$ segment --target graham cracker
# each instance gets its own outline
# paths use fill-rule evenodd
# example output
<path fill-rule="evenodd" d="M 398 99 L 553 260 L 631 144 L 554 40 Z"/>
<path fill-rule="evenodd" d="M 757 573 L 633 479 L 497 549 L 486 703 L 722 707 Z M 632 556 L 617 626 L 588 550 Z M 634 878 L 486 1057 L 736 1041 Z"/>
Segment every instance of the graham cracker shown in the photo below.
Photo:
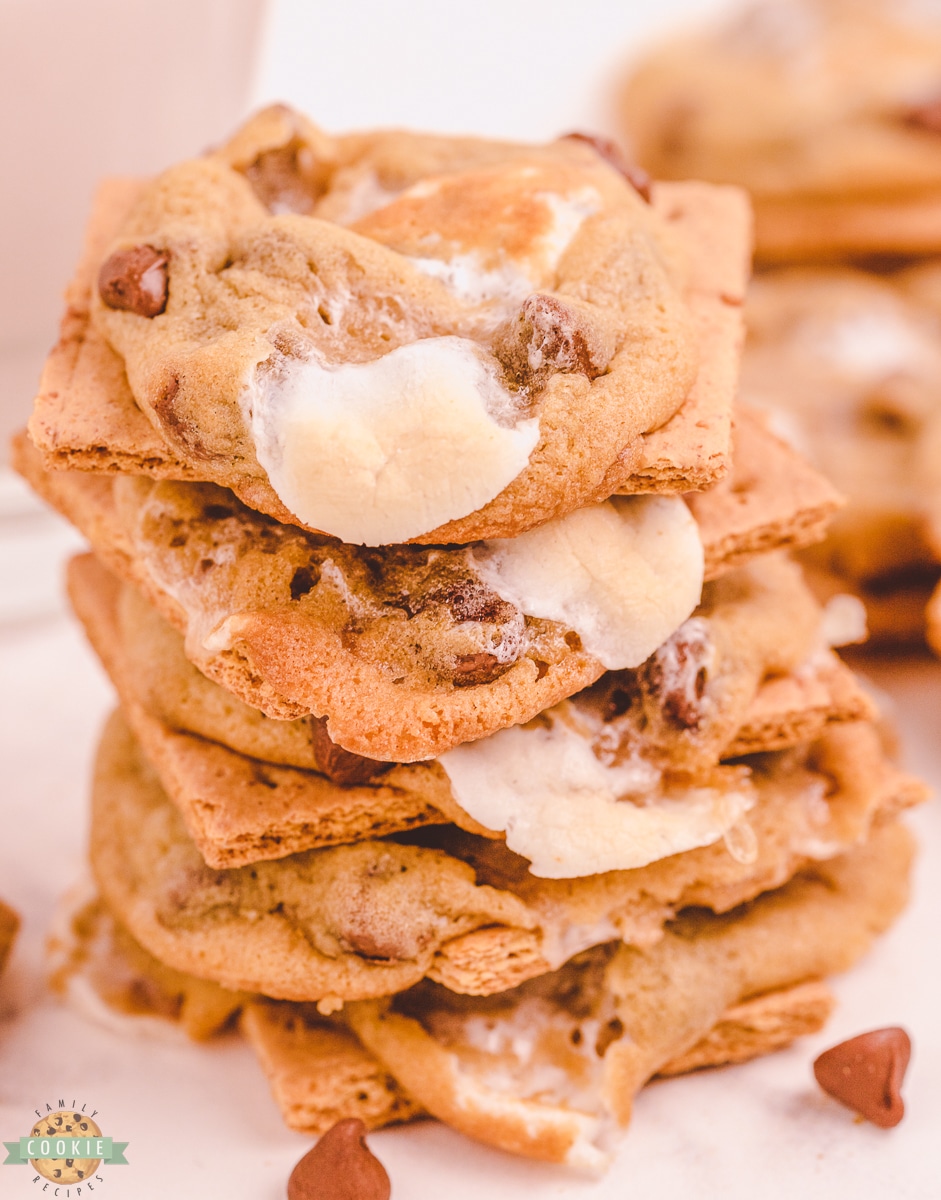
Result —
<path fill-rule="evenodd" d="M 655 947 L 620 947 L 608 958 L 603 948 L 569 964 L 555 977 L 531 982 L 507 995 L 481 1000 L 453 996 L 425 984 L 402 997 L 347 1005 L 343 1015 L 360 1040 L 428 1112 L 474 1139 L 528 1157 L 598 1170 L 611 1159 L 611 1134 L 628 1126 L 637 1093 L 651 1077 L 702 1042 L 732 1008 L 744 1000 L 850 968 L 899 914 L 906 902 L 913 840 L 895 822 L 875 832 L 864 847 L 796 876 L 790 883 L 721 918 L 703 913 L 681 917 Z M 565 1082 L 547 1084 L 547 1069 L 554 1067 Z"/>
<path fill-rule="evenodd" d="M 318 771 L 309 740 L 290 723 L 261 720 L 268 738 L 253 755 L 257 712 L 239 712 L 241 706 L 198 673 L 185 659 L 178 636 L 153 613 L 163 638 L 145 654 L 130 654 L 118 615 L 120 583 L 90 554 L 71 561 L 67 577 L 71 602 L 120 696 L 124 716 L 208 865 L 225 869 L 263 860 L 281 858 L 303 850 L 373 838 L 419 826 L 452 822 L 468 831 L 492 837 L 455 803 L 446 774 L 436 762 L 397 766 L 368 785 L 334 784 Z M 873 717 L 872 703 L 833 653 L 822 653 L 793 675 L 769 678 L 745 697 L 747 717 L 724 752 L 725 757 L 779 749 L 816 738 L 829 723 Z M 196 714 L 197 730 L 174 724 L 161 714 L 174 703 L 171 695 L 165 704 L 149 691 L 147 676 L 154 653 L 160 656 L 160 685 L 205 701 L 204 709 L 224 712 L 217 726 Z M 276 737 L 287 734 L 283 751 Z"/>
<path fill-rule="evenodd" d="M 826 1024 L 836 1004 L 835 996 L 823 981 L 811 981 L 771 992 L 743 1001 L 728 1008 L 712 1030 L 694 1046 L 659 1069 L 657 1077 L 667 1077 L 721 1065 L 737 1064 L 784 1048 L 799 1038 L 817 1032 Z"/>
<path fill-rule="evenodd" d="M 291 855 L 302 850 L 379 837 L 419 826 L 454 821 L 476 833 L 482 829 L 454 803 L 446 776 L 437 764 L 397 765 L 372 784 L 338 786 L 320 772 L 263 761 L 241 754 L 220 743 L 174 729 L 150 713 L 135 692 L 133 668 L 124 652 L 117 617 L 119 582 L 89 555 L 71 561 L 68 574 L 69 596 L 92 644 L 119 693 L 125 717 L 166 790 L 182 814 L 189 833 L 209 866 L 223 868 Z"/>
<path fill-rule="evenodd" d="M 377 1128 L 427 1115 L 339 1019 L 319 1016 L 315 1007 L 274 1001 L 252 1000 L 242 1011 L 241 1030 L 256 1054 L 286 1125 L 299 1131 L 319 1135 L 343 1118 L 361 1118 L 368 1128 Z M 687 1053 L 660 1069 L 659 1076 L 676 1075 L 692 1070 L 741 1062 L 784 1048 L 798 1038 L 818 1031 L 827 1020 L 835 1003 L 831 992 L 823 983 L 815 981 L 773 991 L 729 1007 L 709 1033 Z"/>
<path fill-rule="evenodd" d="M 158 1019 L 199 1042 L 215 1036 L 230 1026 L 234 1015 L 240 1012 L 240 1030 L 255 1052 L 287 1126 L 318 1136 L 342 1118 L 359 1118 L 372 1130 L 426 1115 L 339 1018 L 322 1016 L 313 1005 L 274 1001 L 233 992 L 166 967 L 136 943 L 98 897 L 91 897 L 71 917 L 67 945 L 52 950 L 58 964 L 50 986 L 87 1012 L 90 998 L 78 995 L 79 984 L 87 984 L 100 1006 L 97 1017 L 120 1028 L 127 1022 Z M 660 1070 L 661 1075 L 737 1062 L 776 1050 L 821 1027 L 833 1006 L 833 996 L 823 983 L 815 982 L 767 993 L 728 1008 L 711 1032 L 688 1053 Z"/>
<path fill-rule="evenodd" d="M 410 1120 L 424 1114 L 422 1109 L 340 1021 L 319 1015 L 315 1006 L 255 1000 L 246 1005 L 241 1016 L 241 1030 L 257 1056 L 286 1125 L 299 1131 L 319 1135 L 344 1118 L 359 1118 L 371 1129 Z"/>
<path fill-rule="evenodd" d="M 656 187 L 652 204 L 664 216 L 681 249 L 689 280 L 688 301 L 693 326 L 700 341 L 700 364 L 696 380 L 680 410 L 660 430 L 640 436 L 609 470 L 596 493 L 582 497 L 580 503 L 603 499 L 612 492 L 682 492 L 711 485 L 727 471 L 730 459 L 730 416 L 744 331 L 741 310 L 749 268 L 750 218 L 747 199 L 739 190 L 708 185 L 667 183 Z M 85 250 L 69 290 L 59 341 L 47 360 L 28 430 L 47 467 L 150 475 L 155 478 L 225 482 L 244 503 L 281 521 L 307 527 L 285 507 L 266 479 L 227 470 L 224 481 L 205 461 L 181 458 L 138 407 L 129 388 L 122 361 L 90 321 L 91 296 L 102 256 L 145 186 L 143 180 L 107 179 L 99 189 L 86 235 Z M 423 539 L 438 542 L 469 541 L 472 533 L 465 518 Z M 513 530 L 485 534 L 509 537 Z"/>
<path fill-rule="evenodd" d="M 214 621 L 237 620 L 240 632 L 231 647 L 217 651 L 192 636 L 197 614 L 190 613 L 159 582 L 143 560 L 142 547 L 134 544 L 116 504 L 113 480 L 104 475 L 73 471 L 45 471 L 39 454 L 22 437 L 14 443 L 14 462 L 34 488 L 80 528 L 109 568 L 139 588 L 169 622 L 183 633 L 191 632 L 186 650 L 200 670 L 250 705 L 280 719 L 294 719 L 307 713 L 329 717 L 331 738 L 346 749 L 376 759 L 401 762 L 433 757 L 451 746 L 524 721 L 593 682 L 604 672 L 601 664 L 569 640 L 563 644 L 559 625 L 551 659 L 538 667 L 533 656 L 523 658 L 496 681 L 470 688 L 420 683 L 407 688 L 390 682 L 387 672 L 353 654 L 334 633 L 286 607 L 259 608 L 257 585 L 243 599 L 223 592 L 211 600 Z M 696 515 L 702 526 L 707 572 L 710 578 L 783 540 L 800 542 L 819 533 L 821 504 L 813 499 L 808 507 L 791 494 L 783 512 L 780 500 L 768 495 L 766 480 L 774 478 L 774 462 L 791 464 L 790 452 L 766 435 L 759 435 L 765 471 L 753 472 L 732 499 L 716 492 L 716 514 L 710 517 L 711 491 L 697 497 Z M 166 484 L 190 504 L 187 484 Z M 243 522 L 263 521 L 243 509 Z M 211 605 L 208 593 L 196 605 Z"/>
<path fill-rule="evenodd" d="M 149 953 L 173 969 L 237 989 L 289 1000 L 318 1001 L 329 1011 L 341 1001 L 400 992 L 426 976 L 457 992 L 487 996 L 551 971 L 584 948 L 617 938 L 640 945 L 654 945 L 676 911 L 693 905 L 724 911 L 784 882 L 815 859 L 832 857 L 861 842 L 875 823 L 924 798 L 924 787 L 896 770 L 884 757 L 876 730 L 864 724 L 835 727 L 807 751 L 764 756 L 752 761 L 758 800 L 749 817 L 753 842 L 734 857 L 721 842 L 636 869 L 569 880 L 538 879 L 503 843 L 476 837 L 450 826 L 430 827 L 391 839 L 322 849 L 224 872 L 208 868 L 122 721 L 113 717 L 103 737 L 94 781 L 91 862 L 103 899 Z"/>
<path fill-rule="evenodd" d="M 762 414 L 740 405 L 734 413 L 733 448 L 733 468 L 727 477 L 706 492 L 688 494 L 685 499 L 698 523 L 710 563 L 720 563 L 724 571 L 757 555 L 780 547 L 801 548 L 824 539 L 828 522 L 844 501 L 838 492 L 817 470 L 767 428 Z"/>

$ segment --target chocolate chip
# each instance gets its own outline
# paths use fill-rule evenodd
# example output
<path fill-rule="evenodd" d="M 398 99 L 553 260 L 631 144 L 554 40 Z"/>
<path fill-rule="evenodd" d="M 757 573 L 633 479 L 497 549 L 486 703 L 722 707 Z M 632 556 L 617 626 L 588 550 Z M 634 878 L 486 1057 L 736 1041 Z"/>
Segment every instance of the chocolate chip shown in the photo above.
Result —
<path fill-rule="evenodd" d="M 595 1050 L 597 1056 L 603 1058 L 611 1044 L 621 1039 L 625 1032 L 623 1023 L 619 1018 L 615 1017 L 602 1026 L 597 1036 Z"/>
<path fill-rule="evenodd" d="M 476 686 L 480 684 L 492 682 L 506 672 L 513 662 L 502 662 L 494 655 L 483 651 L 456 657 L 453 669 L 452 682 L 457 687 Z"/>
<path fill-rule="evenodd" d="M 936 134 L 941 133 L 941 94 L 921 104 L 913 106 L 905 111 L 902 115 L 903 123 L 913 128 Z"/>
<path fill-rule="evenodd" d="M 496 332 L 493 345 L 495 355 L 503 364 L 510 382 L 524 392 L 535 393 L 542 389 L 554 373 L 582 373 L 592 380 L 604 372 L 610 357 L 610 348 L 602 345 L 602 340 L 594 335 L 582 310 L 557 297 L 546 294 L 533 294 L 524 301 L 516 317 Z"/>
<path fill-rule="evenodd" d="M 820 1055 L 814 1062 L 814 1074 L 823 1090 L 876 1125 L 886 1128 L 897 1126 L 905 1114 L 900 1089 L 911 1055 L 911 1041 L 906 1031 L 898 1027 L 889 1027 L 864 1033 L 839 1044 Z"/>
<path fill-rule="evenodd" d="M 690 730 L 698 728 L 704 715 L 703 700 L 708 679 L 708 668 L 713 651 L 707 624 L 701 619 L 694 618 L 684 623 L 647 661 L 640 670 L 641 683 L 658 703 L 665 720 L 679 729 Z"/>
<path fill-rule="evenodd" d="M 470 621 L 489 623 L 499 623 L 515 620 L 519 610 L 485 585 L 473 579 L 464 579 L 431 590 L 412 601 L 410 608 L 412 616 L 424 611 L 432 604 L 439 604 L 447 608 L 455 623 Z"/>
<path fill-rule="evenodd" d="M 148 245 L 141 245 L 114 252 L 105 262 L 99 271 L 98 288 L 103 301 L 109 308 L 130 312 L 143 317 L 152 318 L 164 312 L 168 295 L 168 254 Z"/>
<path fill-rule="evenodd" d="M 312 746 L 319 770 L 337 785 L 358 785 L 367 783 L 391 769 L 394 764 L 370 759 L 348 751 L 334 743 L 328 733 L 326 719 L 310 715 L 308 719 Z"/>
<path fill-rule="evenodd" d="M 339 1122 L 321 1136 L 316 1145 L 298 1162 L 289 1178 L 287 1192 L 288 1200 L 390 1200 L 391 1186 L 387 1172 L 365 1144 L 366 1126 L 360 1119 L 350 1118 Z"/>
<path fill-rule="evenodd" d="M 286 145 L 261 153 L 254 162 L 244 169 L 244 173 L 259 199 L 273 214 L 294 213 L 306 215 L 311 213 L 317 200 L 324 190 L 323 169 L 316 161 L 311 149 L 297 138 Z"/>
<path fill-rule="evenodd" d="M 290 584 L 290 592 L 292 600 L 296 601 L 313 590 L 319 580 L 319 572 L 306 567 L 299 567 L 294 571 Z"/>
<path fill-rule="evenodd" d="M 623 176 L 648 204 L 651 200 L 651 178 L 644 169 L 628 160 L 617 143 L 601 136 L 575 131 L 564 135 L 563 140 L 575 140 L 591 146 L 598 154 Z"/>

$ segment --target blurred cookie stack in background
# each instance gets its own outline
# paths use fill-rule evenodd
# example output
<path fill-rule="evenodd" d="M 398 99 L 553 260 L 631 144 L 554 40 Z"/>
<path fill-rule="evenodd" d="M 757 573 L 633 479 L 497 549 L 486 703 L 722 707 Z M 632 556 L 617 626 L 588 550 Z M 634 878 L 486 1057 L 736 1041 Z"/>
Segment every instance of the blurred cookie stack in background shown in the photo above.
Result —
<path fill-rule="evenodd" d="M 576 135 L 540 147 L 388 131 L 332 138 L 287 108 L 263 111 L 220 149 L 147 182 L 105 186 L 28 432 L 16 442 L 17 468 L 92 544 L 69 568 L 69 597 L 121 700 L 102 737 L 93 788 L 90 856 L 96 887 L 58 935 L 56 979 L 62 990 L 125 1013 L 169 1018 L 203 1038 L 238 1018 L 290 1126 L 319 1134 L 345 1116 L 377 1126 L 428 1113 L 479 1139 L 521 1154 L 596 1169 L 608 1162 L 637 1092 L 652 1076 L 754 1057 L 822 1026 L 833 1003 L 822 978 L 851 965 L 905 905 L 911 845 L 896 816 L 925 795 L 887 756 L 873 704 L 832 649 L 866 636 L 859 602 L 838 594 L 821 606 L 785 551 L 820 541 L 840 495 L 754 412 L 734 410 L 751 231 L 742 193 L 701 183 L 651 183 L 603 141 Z"/>
<path fill-rule="evenodd" d="M 941 529 L 938 518 L 938 465 L 941 446 L 941 330 L 935 255 L 941 254 L 941 17 L 936 6 L 913 0 L 765 0 L 702 32 L 675 37 L 633 69 L 621 95 L 621 126 L 642 164 L 664 179 L 699 178 L 745 186 L 755 202 L 757 276 L 749 297 L 741 399 L 771 412 L 774 426 L 825 472 L 850 500 L 827 542 L 807 558 L 819 594 L 848 587 L 865 600 L 874 645 L 903 646 L 929 641 L 941 649 L 941 594 L 928 603 L 941 573 Z"/>

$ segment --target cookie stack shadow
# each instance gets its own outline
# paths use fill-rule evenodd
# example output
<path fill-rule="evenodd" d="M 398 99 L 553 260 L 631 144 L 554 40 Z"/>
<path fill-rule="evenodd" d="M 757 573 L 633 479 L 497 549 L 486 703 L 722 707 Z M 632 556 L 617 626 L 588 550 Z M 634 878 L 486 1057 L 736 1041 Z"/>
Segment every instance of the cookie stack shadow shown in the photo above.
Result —
<path fill-rule="evenodd" d="M 692 380 L 665 421 L 643 428 L 603 477 L 619 496 L 659 496 L 701 548 L 702 597 L 636 665 L 609 668 L 590 648 L 591 630 L 531 612 L 493 582 L 494 545 L 528 536 L 525 501 L 515 501 L 520 532 L 445 544 L 361 547 L 319 535 L 273 511 L 270 496 L 237 469 L 229 482 L 135 400 L 122 360 L 95 317 L 98 268 L 117 240 L 137 237 L 154 195 L 138 184 L 117 183 L 102 190 L 64 325 L 15 463 L 36 490 L 84 533 L 92 549 L 69 564 L 68 596 L 120 700 L 102 735 L 92 789 L 91 865 L 96 885 L 58 939 L 55 979 L 61 990 L 125 1014 L 168 1019 L 199 1040 L 236 1025 L 255 1051 L 287 1124 L 315 1134 L 352 1115 L 373 1128 L 429 1114 L 478 1139 L 523 1155 L 597 1169 L 607 1162 L 648 1079 L 766 1054 L 823 1025 L 834 1003 L 824 977 L 850 967 L 905 905 L 911 844 L 897 814 L 924 798 L 924 787 L 895 767 L 873 702 L 833 648 L 864 636 L 857 604 L 843 596 L 820 604 L 787 552 L 819 541 L 841 501 L 831 485 L 753 415 L 734 409 L 748 249 L 748 216 L 736 191 L 696 184 L 654 185 L 645 219 L 658 222 L 696 346 Z M 510 171 L 533 150 L 391 134 L 332 148 L 280 109 L 234 138 L 225 170 L 243 175 L 270 205 L 314 183 L 325 206 L 345 152 L 385 181 L 383 164 L 415 161 L 411 188 L 436 172 L 478 183 L 474 170 Z M 566 169 L 615 171 L 589 143 L 559 150 Z M 642 525 L 645 500 L 605 501 L 596 484 L 591 502 Z M 333 154 L 333 176 L 309 166 Z M 583 362 L 558 369 L 583 379 Z"/>

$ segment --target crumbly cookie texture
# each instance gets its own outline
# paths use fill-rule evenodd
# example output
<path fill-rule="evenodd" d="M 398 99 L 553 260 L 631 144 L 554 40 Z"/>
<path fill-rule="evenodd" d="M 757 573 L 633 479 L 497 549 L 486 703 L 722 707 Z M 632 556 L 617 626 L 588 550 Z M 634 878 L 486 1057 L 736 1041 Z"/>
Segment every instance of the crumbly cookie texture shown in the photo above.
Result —
<path fill-rule="evenodd" d="M 783 882 L 809 860 L 830 857 L 863 840 L 873 821 L 923 799 L 924 788 L 888 765 L 872 728 L 863 724 L 834 729 L 812 747 L 751 761 L 757 798 L 748 827 L 726 848 L 721 842 L 638 869 L 573 880 L 539 880 L 502 844 L 445 826 L 381 841 L 370 840 L 223 871 L 208 868 L 122 721 L 116 716 L 107 728 L 99 754 L 93 801 L 92 865 L 103 898 L 145 948 L 167 965 L 237 990 L 257 991 L 278 998 L 319 1001 L 328 1009 L 341 1000 L 392 994 L 428 975 L 456 991 L 487 995 L 552 970 L 582 949 L 616 937 L 643 944 L 655 942 L 674 911 L 691 904 L 727 909 Z"/>
<path fill-rule="evenodd" d="M 87 998 L 76 995 L 80 985 L 89 984 L 99 1005 L 98 1019 L 120 1023 L 157 1018 L 199 1042 L 230 1026 L 234 1014 L 241 1012 L 240 1030 L 254 1050 L 288 1127 L 320 1135 L 340 1120 L 355 1116 L 374 1129 L 425 1114 L 339 1018 L 320 1015 L 315 1005 L 273 1001 L 232 991 L 165 966 L 138 944 L 98 897 L 92 897 L 71 916 L 67 946 L 54 948 L 58 964 L 50 984 L 74 1004 L 88 1010 Z M 710 1033 L 688 1053 L 659 1073 L 668 1074 L 744 1060 L 777 1049 L 822 1026 L 832 1008 L 834 999 L 824 984 L 812 982 L 769 993 L 730 1007 Z"/>
<path fill-rule="evenodd" d="M 256 1054 L 287 1126 L 318 1135 L 344 1117 L 361 1117 L 372 1129 L 426 1114 L 374 1055 L 369 1053 L 341 1019 L 321 1017 L 314 1006 L 253 999 L 243 1010 L 241 1028 Z M 731 1006 L 708 1034 L 687 1053 L 667 1064 L 658 1074 L 669 1075 L 746 1060 L 781 1049 L 800 1037 L 818 1031 L 831 1013 L 835 1000 L 824 983 L 814 981 L 767 993 Z"/>
<path fill-rule="evenodd" d="M 488 1000 L 461 998 L 427 983 L 393 999 L 347 1005 L 343 1015 L 360 1040 L 427 1111 L 473 1138 L 525 1156 L 599 1171 L 611 1160 L 612 1135 L 628 1126 L 636 1094 L 652 1076 L 695 1048 L 738 1002 L 850 967 L 894 920 L 907 900 L 912 841 L 904 827 L 894 823 L 875 832 L 866 845 L 841 858 L 811 868 L 782 887 L 725 916 L 696 913 L 679 918 L 655 947 L 601 947 L 569 963 L 562 971 Z"/>
<path fill-rule="evenodd" d="M 20 923 L 18 915 L 12 908 L 0 900 L 0 973 L 3 970 L 17 933 Z"/>
<path fill-rule="evenodd" d="M 208 484 L 158 483 L 139 477 L 112 479 L 84 472 L 43 470 L 40 457 L 23 438 L 14 447 L 17 465 L 37 490 L 81 528 L 110 569 L 135 584 L 186 639 L 187 655 L 204 673 L 251 706 L 279 719 L 326 715 L 330 738 L 345 749 L 374 759 L 402 762 L 432 757 L 448 747 L 524 721 L 601 676 L 603 665 L 585 650 L 575 632 L 555 622 L 527 617 L 480 584 L 469 548 L 363 550 L 318 539 L 294 527 L 279 525 L 241 505 L 232 494 Z M 837 495 L 807 468 L 799 494 L 767 494 L 764 481 L 776 478 L 777 464 L 794 456 L 756 425 L 746 444 L 768 463 L 768 473 L 750 469 L 734 499 L 717 493 L 713 513 L 706 492 L 696 502 L 697 517 L 709 529 L 704 551 L 707 578 L 774 545 L 813 538 L 836 506 Z"/>
<path fill-rule="evenodd" d="M 465 541 L 484 536 L 505 536 L 573 507 L 607 497 L 616 491 L 681 491 L 710 485 L 727 470 L 729 455 L 729 421 L 742 336 L 741 303 L 748 272 L 749 216 L 740 194 L 696 183 L 654 188 L 650 218 L 660 221 L 676 251 L 669 256 L 686 281 L 684 301 L 696 346 L 698 369 L 679 410 L 664 424 L 617 446 L 614 461 L 598 464 L 590 460 L 597 449 L 583 433 L 574 442 L 566 437 L 564 463 L 557 464 L 569 490 L 562 499 L 557 482 L 526 498 L 510 495 L 525 484 L 523 476 L 485 509 L 492 523 L 485 530 L 476 516 L 435 532 L 436 541 Z M 139 409 L 128 384 L 123 361 L 89 319 L 98 268 L 116 232 L 139 197 L 141 186 L 113 180 L 99 195 L 89 231 L 85 256 L 71 287 L 59 342 L 47 361 L 31 425 L 31 434 L 51 465 L 151 474 L 163 478 L 220 480 L 219 469 L 181 453 Z M 279 499 L 263 475 L 246 473 L 230 462 L 223 479 L 245 502 L 285 522 L 298 520 Z M 606 374 L 590 385 L 585 375 L 561 374 L 566 389 L 580 380 L 600 397 L 611 385 Z M 629 405 L 620 404 L 618 419 L 597 436 L 608 439 L 624 420 L 637 424 Z M 576 152 L 598 171 L 595 152 L 582 144 Z M 558 382 L 545 388 L 547 396 L 561 386 Z"/>
<path fill-rule="evenodd" d="M 144 950 L 98 896 L 91 892 L 64 913 L 63 927 L 51 933 L 47 946 L 51 967 L 49 979 L 50 988 L 71 1003 L 73 1007 L 100 1022 L 126 1029 L 126 1023 L 140 1017 L 161 1019 L 175 1025 L 194 1041 L 205 1041 L 229 1027 L 249 996 L 168 967 Z"/>
<path fill-rule="evenodd" d="M 941 361 L 939 316 L 887 277 L 846 269 L 794 268 L 763 274 L 755 280 L 746 306 L 749 334 L 741 377 L 741 399 L 767 411 L 773 424 L 848 497 L 848 505 L 834 519 L 828 540 L 811 554 L 818 566 L 876 594 L 937 577 L 940 556 L 931 534 L 932 497 L 938 493 L 935 459 L 941 424 Z"/>
<path fill-rule="evenodd" d="M 341 750 L 322 738 L 320 724 L 309 718 L 275 722 L 240 702 L 200 674 L 183 656 L 180 638 L 130 586 L 122 586 L 89 554 L 71 562 L 67 578 L 72 604 L 119 693 L 125 716 L 208 865 L 229 867 L 447 821 L 484 836 L 496 836 L 465 812 L 438 762 L 406 766 L 368 760 Z M 817 737 L 828 723 L 874 717 L 874 708 L 851 674 L 822 646 L 818 612 L 792 568 L 771 561 L 772 570 L 741 570 L 738 588 L 710 584 L 708 599 L 693 622 L 696 638 L 677 642 L 637 672 L 615 672 L 593 688 L 541 715 L 523 734 L 536 742 L 544 725 L 574 730 L 597 760 L 598 785 L 641 787 L 644 794 L 726 803 L 714 769 L 720 758 L 786 747 Z M 757 605 L 778 615 L 749 632 L 748 612 Z M 736 820 L 732 808 L 720 816 L 720 831 Z M 780 628 L 790 620 L 790 649 L 780 639 Z M 741 646 L 729 643 L 729 633 L 742 624 Z M 677 770 L 694 771 L 695 779 L 675 778 Z M 796 618 L 802 605 L 808 610 L 803 624 Z M 617 765 L 629 764 L 623 781 Z M 535 763 L 535 778 L 547 767 Z"/>
<path fill-rule="evenodd" d="M 709 654 L 708 666 L 674 647 L 675 671 L 666 679 L 657 655 L 638 671 L 612 672 L 575 699 L 578 706 L 593 709 L 625 739 L 643 743 L 642 754 L 662 767 L 695 763 L 711 768 L 721 758 L 786 747 L 814 738 L 826 722 L 872 718 L 875 711 L 849 671 L 824 650 L 824 631 L 806 614 L 814 609 L 796 573 L 780 561 L 767 558 L 737 571 L 738 590 L 720 580 L 707 585 L 695 619 L 706 619 L 707 635 L 698 645 Z M 321 772 L 342 785 L 376 781 L 392 764 L 356 758 L 326 743 L 319 722 L 306 718 L 288 721 L 273 720 L 235 698 L 198 671 L 184 655 L 182 639 L 134 587 L 121 583 L 92 555 L 82 555 L 71 561 L 66 575 L 72 604 L 117 688 L 125 711 L 147 745 L 132 711 L 139 707 L 169 730 L 195 736 L 263 762 Z M 734 621 L 736 613 L 750 630 L 748 644 L 732 650 L 717 663 L 712 628 Z M 793 602 L 804 618 L 788 628 L 789 649 L 780 640 L 780 628 L 765 620 L 758 605 L 759 596 L 774 612 L 791 614 Z M 717 675 L 726 680 L 740 673 L 734 715 L 727 714 L 733 699 L 725 682 L 722 708 L 712 698 Z M 754 624 L 745 615 L 753 605 L 758 609 Z"/>
<path fill-rule="evenodd" d="M 639 436 L 667 421 L 681 407 L 695 378 L 697 349 L 686 304 L 682 251 L 673 249 L 666 221 L 592 145 L 566 138 L 545 147 L 486 147 L 427 176 L 418 160 L 410 184 L 390 195 L 387 181 L 377 178 L 380 207 L 341 214 L 331 185 L 349 152 L 295 114 L 281 112 L 283 145 L 271 148 L 267 118 L 255 161 L 243 165 L 252 125 L 216 153 L 171 169 L 146 186 L 109 249 L 92 305 L 92 320 L 123 359 L 134 399 L 184 460 L 199 463 L 206 478 L 227 486 L 241 476 L 267 483 L 294 520 L 310 529 L 373 545 L 418 539 L 437 544 L 513 534 L 611 492 Z M 320 190 L 311 206 L 297 201 L 296 189 L 258 185 L 271 155 L 289 150 L 300 175 L 302 159 L 315 162 Z M 108 271 L 129 282 L 130 296 L 115 295 Z M 366 174 L 376 166 L 360 145 L 355 169 Z M 160 310 L 146 289 L 160 288 Z"/>

